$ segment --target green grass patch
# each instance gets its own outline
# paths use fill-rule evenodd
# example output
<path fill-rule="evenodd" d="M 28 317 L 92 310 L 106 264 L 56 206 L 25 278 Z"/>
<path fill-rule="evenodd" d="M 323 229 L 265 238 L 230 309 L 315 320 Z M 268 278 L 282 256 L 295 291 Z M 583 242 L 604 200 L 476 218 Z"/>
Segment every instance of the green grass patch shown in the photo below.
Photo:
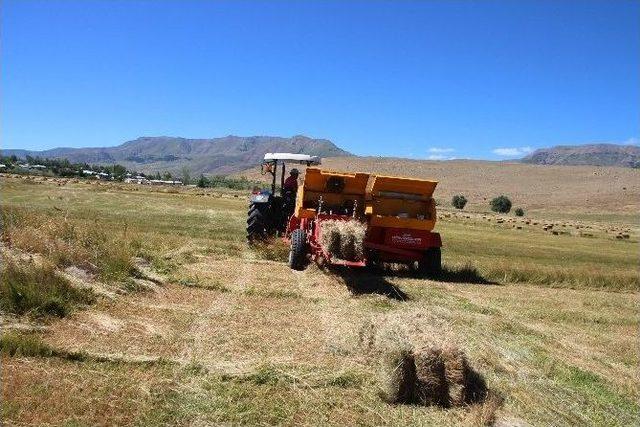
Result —
<path fill-rule="evenodd" d="M 79 305 L 92 304 L 95 300 L 95 296 L 91 290 L 74 288 L 66 279 L 58 275 L 52 266 L 31 264 L 19 266 L 12 262 L 7 262 L 1 273 L 0 282 L 0 306 L 3 310 L 20 315 L 29 314 L 40 316 L 50 315 L 64 317 Z"/>
<path fill-rule="evenodd" d="M 25 334 L 9 331 L 0 336 L 0 352 L 4 355 L 13 356 L 36 357 L 50 357 L 58 354 L 55 350 L 46 344 L 37 336 Z"/>
<path fill-rule="evenodd" d="M 267 298 L 290 299 L 301 299 L 302 295 L 298 292 L 289 290 L 273 289 L 261 289 L 253 287 L 248 287 L 244 292 L 245 295 L 250 296 L 258 296 Z"/>

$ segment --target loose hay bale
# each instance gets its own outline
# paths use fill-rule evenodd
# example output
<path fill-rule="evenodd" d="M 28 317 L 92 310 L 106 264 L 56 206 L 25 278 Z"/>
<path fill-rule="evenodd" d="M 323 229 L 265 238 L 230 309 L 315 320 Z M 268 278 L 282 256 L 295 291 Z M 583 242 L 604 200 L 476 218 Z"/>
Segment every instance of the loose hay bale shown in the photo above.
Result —
<path fill-rule="evenodd" d="M 416 381 L 416 367 L 412 352 L 408 349 L 398 349 L 385 352 L 381 359 L 380 381 L 381 397 L 388 403 L 412 403 Z"/>
<path fill-rule="evenodd" d="M 419 350 L 414 353 L 414 357 L 416 374 L 415 395 L 415 401 L 420 404 L 425 405 L 429 405 L 448 406 L 448 389 L 445 376 L 445 365 L 442 356 L 442 351 L 438 348 L 432 347 L 428 347 Z"/>
<path fill-rule="evenodd" d="M 320 222 L 321 228 L 321 245 L 333 256 L 339 257 L 338 256 L 340 252 L 341 244 L 341 234 L 338 228 L 338 221 L 332 220 L 328 220 Z"/>
<path fill-rule="evenodd" d="M 353 261 L 364 259 L 364 240 L 366 232 L 366 225 L 356 220 L 340 221 L 342 220 L 328 220 L 320 222 L 321 230 L 321 244 L 333 257 L 341 259 Z"/>

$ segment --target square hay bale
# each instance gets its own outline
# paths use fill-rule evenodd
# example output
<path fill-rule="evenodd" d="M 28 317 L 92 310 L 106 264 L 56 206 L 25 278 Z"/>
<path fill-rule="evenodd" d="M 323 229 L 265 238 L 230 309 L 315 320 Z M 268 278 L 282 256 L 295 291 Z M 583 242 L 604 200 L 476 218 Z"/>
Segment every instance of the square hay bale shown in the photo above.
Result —
<path fill-rule="evenodd" d="M 356 220 L 328 220 L 320 222 L 321 232 L 321 244 L 331 256 L 340 259 L 352 261 L 362 260 L 364 257 L 364 241 L 367 228 L 366 224 Z"/>
<path fill-rule="evenodd" d="M 390 403 L 412 403 L 414 399 L 416 379 L 416 367 L 412 352 L 408 349 L 399 348 L 394 350 L 390 350 L 384 353 L 381 358 L 381 368 L 379 372 L 380 395 L 385 402 Z"/>

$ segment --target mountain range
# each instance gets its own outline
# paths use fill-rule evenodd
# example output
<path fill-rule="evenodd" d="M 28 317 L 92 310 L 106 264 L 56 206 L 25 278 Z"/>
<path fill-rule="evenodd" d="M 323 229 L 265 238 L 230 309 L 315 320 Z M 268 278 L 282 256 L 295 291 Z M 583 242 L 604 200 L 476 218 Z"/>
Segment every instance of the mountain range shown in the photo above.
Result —
<path fill-rule="evenodd" d="M 315 139 L 300 135 L 289 138 L 266 136 L 241 137 L 235 136 L 207 139 L 190 139 L 178 137 L 141 137 L 115 147 L 93 148 L 58 148 L 41 151 L 34 151 L 11 149 L 2 150 L 2 154 L 6 156 L 15 155 L 20 158 L 28 156 L 46 158 L 66 158 L 73 163 L 110 164 L 118 163 L 130 170 L 142 172 L 152 172 L 161 171 L 179 172 L 184 168 L 188 168 L 192 174 L 205 173 L 223 175 L 244 170 L 253 165 L 259 165 L 266 152 L 283 152 L 316 155 L 323 157 L 350 156 L 350 153 L 339 148 L 327 139 Z"/>
<path fill-rule="evenodd" d="M 521 160 L 525 163 L 547 165 L 584 165 L 607 166 L 616 166 L 638 168 L 640 167 L 640 147 L 633 145 L 603 144 L 586 144 L 588 145 L 564 146 L 558 146 L 547 148 L 539 149 L 528 155 Z"/>
<path fill-rule="evenodd" d="M 266 152 L 282 152 L 299 153 L 329 157 L 353 156 L 352 154 L 340 148 L 327 139 L 317 139 L 300 135 L 289 138 L 268 136 L 257 136 L 247 137 L 231 136 L 207 139 L 192 139 L 177 137 L 141 137 L 114 147 L 92 148 L 58 148 L 42 151 L 32 151 L 16 149 L 2 149 L 2 155 L 15 155 L 23 159 L 27 156 L 46 158 L 66 158 L 73 163 L 106 164 L 119 163 L 131 170 L 148 173 L 163 172 L 181 173 L 186 167 L 192 175 L 201 173 L 222 175 L 238 173 L 259 164 Z M 633 145 L 600 144 L 559 146 L 537 150 L 522 159 L 523 163 L 546 165 L 590 165 L 603 166 L 640 167 L 640 147 Z"/>

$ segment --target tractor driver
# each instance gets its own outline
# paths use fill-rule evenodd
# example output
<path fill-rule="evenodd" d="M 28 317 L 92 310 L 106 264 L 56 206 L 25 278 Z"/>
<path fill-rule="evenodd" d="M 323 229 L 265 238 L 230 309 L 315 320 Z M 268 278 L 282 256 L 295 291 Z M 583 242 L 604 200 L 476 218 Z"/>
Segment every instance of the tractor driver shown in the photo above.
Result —
<path fill-rule="evenodd" d="M 299 173 L 298 169 L 294 168 L 290 170 L 290 176 L 285 180 L 284 185 L 283 187 L 285 192 L 291 192 L 295 195 L 297 193 L 298 185 L 298 179 Z"/>

